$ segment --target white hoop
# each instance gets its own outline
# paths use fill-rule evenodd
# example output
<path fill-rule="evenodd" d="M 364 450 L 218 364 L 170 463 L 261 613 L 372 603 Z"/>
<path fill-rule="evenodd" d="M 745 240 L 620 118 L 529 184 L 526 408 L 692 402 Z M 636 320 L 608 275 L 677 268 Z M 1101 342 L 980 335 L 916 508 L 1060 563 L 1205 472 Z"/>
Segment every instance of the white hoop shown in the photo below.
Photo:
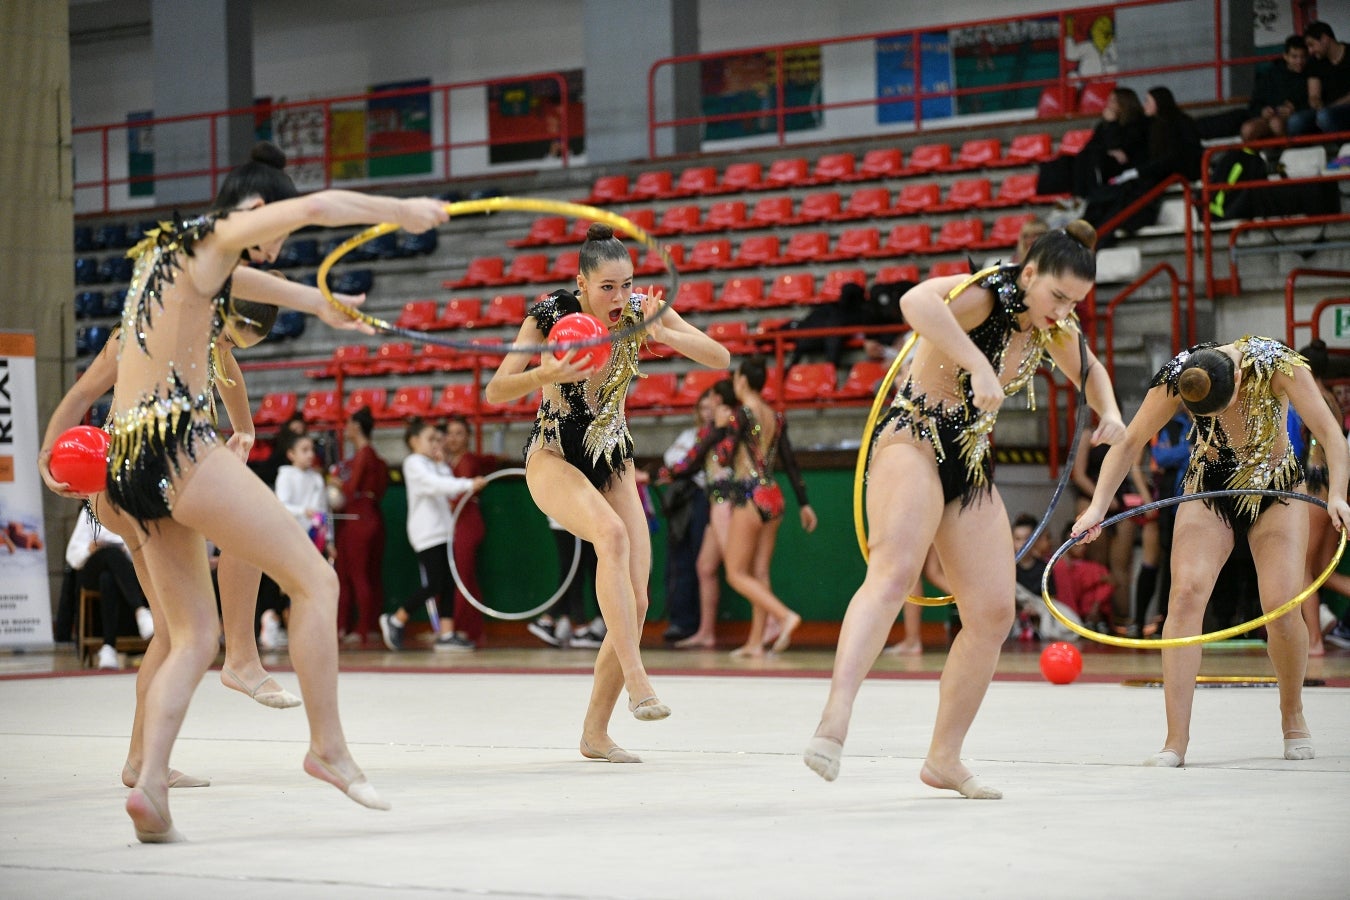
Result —
<path fill-rule="evenodd" d="M 578 569 L 581 555 L 581 539 L 574 535 L 575 545 L 570 569 L 557 591 L 539 606 L 523 612 L 512 613 L 500 611 L 489 607 L 473 595 L 462 579 L 454 558 L 454 532 L 460 513 L 473 496 L 473 492 L 465 492 L 456 502 L 452 512 L 451 526 L 447 546 L 451 573 L 457 587 L 469 603 L 485 614 L 499 619 L 512 621 L 532 618 L 544 612 L 562 597 L 570 585 Z M 487 482 L 508 476 L 525 476 L 526 469 L 519 467 L 496 470 L 483 478 Z"/>

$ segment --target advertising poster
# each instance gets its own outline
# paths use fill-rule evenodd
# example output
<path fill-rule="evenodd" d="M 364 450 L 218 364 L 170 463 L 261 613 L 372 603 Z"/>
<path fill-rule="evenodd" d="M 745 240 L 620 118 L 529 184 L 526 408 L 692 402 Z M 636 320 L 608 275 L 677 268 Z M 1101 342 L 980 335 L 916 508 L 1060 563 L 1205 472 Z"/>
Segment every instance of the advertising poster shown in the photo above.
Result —
<path fill-rule="evenodd" d="M 954 29 L 950 33 L 955 80 L 958 87 L 964 89 L 1055 78 L 1059 77 L 1059 23 L 1057 17 L 1051 16 Z M 962 114 L 1003 111 L 1035 107 L 1043 88 L 1038 86 L 959 95 L 958 110 Z"/>
<path fill-rule="evenodd" d="M 364 156 L 367 146 L 367 115 L 365 110 L 333 108 L 331 115 L 331 152 L 334 160 L 330 163 L 330 174 L 334 181 L 365 178 L 367 173 L 367 161 Z M 353 156 L 358 158 L 343 159 L 347 156 Z"/>
<path fill-rule="evenodd" d="M 35 338 L 31 332 L 0 332 L 0 648 L 52 646 L 52 626 L 46 549 L 44 545 L 43 486 L 35 465 L 40 441 L 36 399 Z"/>
<path fill-rule="evenodd" d="M 913 96 L 915 81 L 913 36 L 906 34 L 879 39 L 875 42 L 877 94 L 879 99 Z M 953 88 L 950 41 L 946 30 L 922 33 L 919 43 L 919 82 L 923 92 L 946 91 Z M 912 101 L 884 103 L 878 106 L 877 117 L 878 124 L 913 122 L 914 106 Z M 924 98 L 921 106 L 922 118 L 926 120 L 950 117 L 953 113 L 952 97 Z"/>
<path fill-rule="evenodd" d="M 560 85 L 555 78 L 538 78 L 491 85 L 488 92 L 489 161 L 494 164 L 561 157 L 560 135 L 563 116 L 566 115 L 569 154 L 580 154 L 585 148 L 584 72 L 581 68 L 560 72 L 565 80 L 567 93 L 567 110 L 563 111 Z"/>
<path fill-rule="evenodd" d="M 371 156 L 367 164 L 368 175 L 372 178 L 428 174 L 432 172 L 432 155 L 431 96 L 429 92 L 367 99 L 366 118 L 366 143 Z M 380 84 L 369 87 L 370 93 L 430 87 L 430 79 L 425 78 L 406 81 Z"/>
<path fill-rule="evenodd" d="M 704 139 L 712 141 L 775 133 L 779 125 L 774 111 L 777 104 L 776 53 L 766 52 L 733 55 L 703 60 L 701 64 L 701 108 L 703 116 L 715 116 L 735 113 L 745 115 L 738 118 L 704 123 Z M 822 103 L 821 61 L 820 47 L 816 45 L 784 50 L 784 108 Z M 823 111 L 815 110 L 786 114 L 784 125 L 785 131 L 797 131 L 820 127 L 823 123 Z"/>
<path fill-rule="evenodd" d="M 1063 42 L 1067 73 L 1072 76 L 1089 77 L 1118 72 L 1119 68 L 1114 27 L 1114 10 L 1110 8 L 1082 10 L 1065 17 Z"/>

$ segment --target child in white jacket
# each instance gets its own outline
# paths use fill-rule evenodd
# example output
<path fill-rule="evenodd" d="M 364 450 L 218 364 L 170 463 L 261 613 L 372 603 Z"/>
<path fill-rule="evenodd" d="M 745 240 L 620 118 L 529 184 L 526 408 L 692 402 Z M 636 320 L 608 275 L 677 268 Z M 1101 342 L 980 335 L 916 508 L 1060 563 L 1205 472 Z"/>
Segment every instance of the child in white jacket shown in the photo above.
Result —
<path fill-rule="evenodd" d="M 286 432 L 278 449 L 287 461 L 277 469 L 274 490 L 281 503 L 294 517 L 316 546 L 332 562 L 334 545 L 332 540 L 330 513 L 324 477 L 316 462 L 314 439 L 310 435 Z M 287 645 L 283 625 L 289 603 L 273 580 L 265 577 L 260 587 L 258 604 L 262 611 L 259 620 L 259 647 L 264 650 L 277 650 Z"/>
<path fill-rule="evenodd" d="M 402 466 L 407 495 L 407 532 L 409 541 L 418 558 L 422 588 L 410 598 L 412 603 L 425 602 L 432 622 L 438 633 L 435 644 L 436 650 L 473 651 L 474 644 L 455 631 L 453 613 L 454 584 L 449 561 L 449 544 L 452 520 L 451 501 L 470 491 L 479 491 L 487 482 L 482 478 L 462 478 L 454 476 L 447 465 L 440 461 L 442 435 L 433 425 L 416 418 L 410 421 L 405 432 L 405 442 L 410 452 Z M 393 613 L 380 616 L 381 631 L 387 647 L 395 651 L 402 649 L 404 632 L 409 616 L 406 606 L 401 606 Z"/>

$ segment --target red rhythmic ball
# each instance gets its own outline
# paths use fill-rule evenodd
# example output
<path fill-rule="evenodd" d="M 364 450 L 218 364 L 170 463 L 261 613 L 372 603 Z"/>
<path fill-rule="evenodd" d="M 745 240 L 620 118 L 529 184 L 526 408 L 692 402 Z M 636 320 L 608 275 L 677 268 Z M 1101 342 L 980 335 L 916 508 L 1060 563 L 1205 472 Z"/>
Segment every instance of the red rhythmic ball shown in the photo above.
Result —
<path fill-rule="evenodd" d="M 1078 649 L 1071 644 L 1064 642 L 1054 642 L 1043 649 L 1040 659 L 1040 668 L 1043 675 L 1050 682 L 1056 684 L 1068 684 L 1074 681 L 1082 671 L 1082 658 Z"/>
<path fill-rule="evenodd" d="M 550 331 L 548 339 L 550 343 L 559 343 L 568 344 L 594 340 L 608 336 L 608 331 L 597 317 L 581 312 L 566 315 L 560 318 Z M 610 343 L 604 343 L 577 349 L 573 358 L 576 363 L 590 370 L 596 370 L 602 367 L 608 362 L 610 355 Z M 555 357 L 561 360 L 566 351 L 561 352 L 555 351 Z"/>
<path fill-rule="evenodd" d="M 75 493 L 92 494 L 103 491 L 106 486 L 107 456 L 110 435 L 100 429 L 84 425 L 71 428 L 61 434 L 52 447 L 49 469 L 56 481 L 64 483 Z"/>

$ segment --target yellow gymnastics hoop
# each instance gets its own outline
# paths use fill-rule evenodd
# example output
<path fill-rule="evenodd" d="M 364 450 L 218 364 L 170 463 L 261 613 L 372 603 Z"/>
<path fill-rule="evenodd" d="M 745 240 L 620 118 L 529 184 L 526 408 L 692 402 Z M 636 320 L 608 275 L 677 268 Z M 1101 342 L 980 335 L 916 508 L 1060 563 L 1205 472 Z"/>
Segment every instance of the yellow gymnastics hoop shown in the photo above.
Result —
<path fill-rule="evenodd" d="M 1049 593 L 1048 582 L 1054 562 L 1070 547 L 1081 539 L 1082 535 L 1071 538 L 1053 554 L 1042 577 L 1042 598 L 1052 616 L 1072 632 L 1090 640 L 1111 646 L 1139 649 L 1164 649 L 1197 645 L 1222 640 L 1248 632 L 1277 619 L 1297 608 L 1319 588 L 1336 569 L 1346 546 L 1347 534 L 1342 529 L 1338 546 L 1329 564 L 1313 582 L 1290 600 L 1273 610 L 1249 621 L 1216 631 L 1178 638 L 1129 638 L 1097 633 L 1071 620 L 1060 612 Z M 1317 505 L 1324 505 L 1317 498 L 1292 492 L 1256 490 L 1222 490 L 1183 495 L 1134 508 L 1105 520 L 1099 528 L 1166 505 L 1172 505 L 1192 499 L 1207 499 L 1217 496 L 1247 495 L 1258 494 L 1301 499 Z"/>
<path fill-rule="evenodd" d="M 660 256 L 672 283 L 655 317 L 659 317 L 672 306 L 680 284 L 679 274 L 668 251 L 649 233 L 627 218 L 592 206 L 561 201 L 506 197 L 444 203 L 444 209 L 450 217 L 472 214 L 515 211 L 550 213 L 598 222 L 631 236 L 639 243 Z M 473 353 L 505 354 L 515 352 L 538 353 L 538 345 L 485 344 L 472 340 L 456 340 L 401 327 L 338 301 L 328 284 L 327 276 L 333 265 L 354 249 L 381 235 L 400 230 L 396 223 L 382 223 L 367 228 L 341 243 L 324 258 L 317 271 L 317 286 L 326 302 L 347 317 L 382 332 Z M 556 344 L 555 350 L 565 350 L 600 345 L 645 330 L 650 320 L 643 319 L 600 338 Z"/>

